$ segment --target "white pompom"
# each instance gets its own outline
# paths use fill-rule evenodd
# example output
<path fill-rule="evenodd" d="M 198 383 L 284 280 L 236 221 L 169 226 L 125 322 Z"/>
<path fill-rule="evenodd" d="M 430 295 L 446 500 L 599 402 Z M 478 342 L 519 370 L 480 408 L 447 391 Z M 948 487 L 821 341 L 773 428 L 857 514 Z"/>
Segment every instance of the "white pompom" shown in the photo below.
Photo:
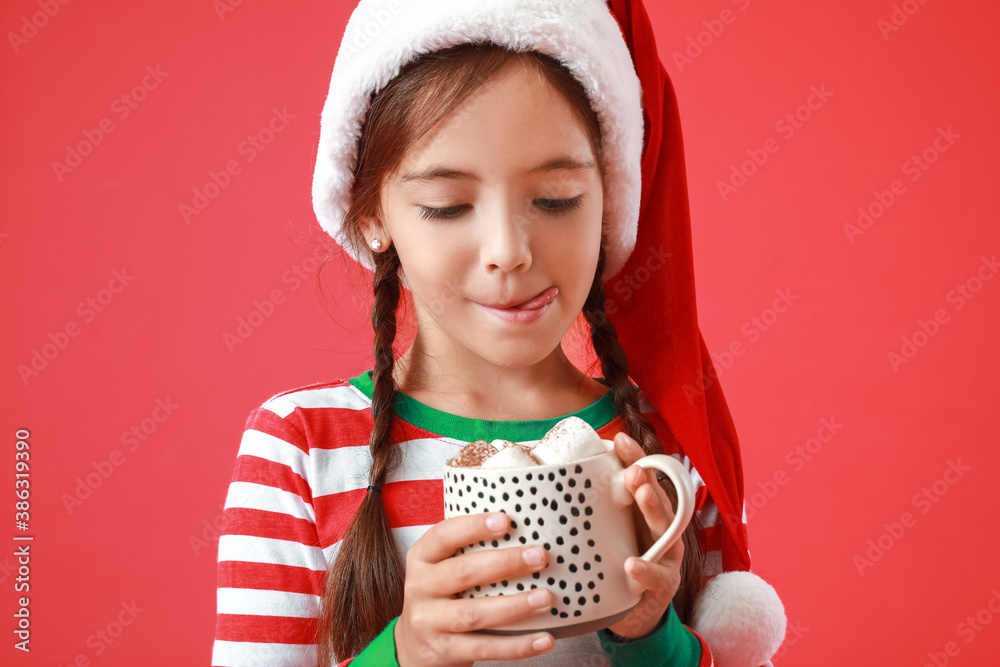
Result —
<path fill-rule="evenodd" d="M 709 645 L 716 667 L 761 667 L 778 651 L 783 640 L 786 628 L 786 618 L 783 605 L 774 588 L 754 573 L 742 571 L 722 572 L 710 580 L 695 600 L 691 626 Z"/>

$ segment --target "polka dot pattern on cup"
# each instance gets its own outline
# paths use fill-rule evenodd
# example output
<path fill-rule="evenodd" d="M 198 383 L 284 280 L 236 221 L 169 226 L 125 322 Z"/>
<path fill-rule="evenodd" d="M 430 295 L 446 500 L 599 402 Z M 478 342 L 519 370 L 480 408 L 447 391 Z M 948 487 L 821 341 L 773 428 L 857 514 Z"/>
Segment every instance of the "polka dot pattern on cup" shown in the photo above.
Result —
<path fill-rule="evenodd" d="M 573 463 L 561 466 L 539 466 L 538 470 L 519 469 L 515 471 L 467 469 L 447 469 L 445 478 L 446 514 L 452 516 L 482 512 L 503 512 L 511 516 L 509 531 L 495 540 L 472 543 L 460 549 L 459 553 L 502 547 L 539 544 L 548 551 L 549 561 L 544 569 L 529 576 L 477 586 L 462 592 L 461 597 L 471 598 L 494 595 L 509 595 L 544 586 L 555 592 L 555 603 L 549 613 L 561 619 L 579 619 L 600 602 L 605 576 L 601 537 L 591 521 L 595 513 L 593 488 L 598 481 L 584 475 L 582 466 Z"/>

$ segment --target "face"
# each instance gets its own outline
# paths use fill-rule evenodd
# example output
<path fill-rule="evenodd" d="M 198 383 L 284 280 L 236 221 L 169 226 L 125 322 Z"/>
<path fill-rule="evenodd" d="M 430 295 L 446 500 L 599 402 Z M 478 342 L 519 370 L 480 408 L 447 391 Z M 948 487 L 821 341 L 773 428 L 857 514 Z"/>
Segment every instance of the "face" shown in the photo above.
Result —
<path fill-rule="evenodd" d="M 549 359 L 581 310 L 594 278 L 599 250 L 603 205 L 602 181 L 585 126 L 571 105 L 536 70 L 515 65 L 471 95 L 463 104 L 409 149 L 400 168 L 383 190 L 381 238 L 394 244 L 415 303 L 421 349 L 441 360 L 446 358 L 475 369 L 479 363 L 522 368 Z"/>

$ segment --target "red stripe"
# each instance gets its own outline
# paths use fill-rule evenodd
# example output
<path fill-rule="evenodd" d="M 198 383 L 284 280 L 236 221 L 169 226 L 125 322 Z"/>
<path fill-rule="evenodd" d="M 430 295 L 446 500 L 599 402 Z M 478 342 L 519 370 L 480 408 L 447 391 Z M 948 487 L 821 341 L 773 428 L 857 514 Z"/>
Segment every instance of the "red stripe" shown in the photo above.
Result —
<path fill-rule="evenodd" d="M 706 487 L 702 485 L 696 489 L 695 506 L 695 510 L 697 511 L 705 509 L 706 505 L 710 498 Z"/>
<path fill-rule="evenodd" d="M 416 439 L 444 439 L 441 435 L 412 424 L 400 418 L 394 419 L 394 427 L 392 433 L 393 441 L 398 443 Z"/>
<path fill-rule="evenodd" d="M 721 550 L 723 540 L 726 534 L 721 525 L 706 527 L 703 532 L 704 538 L 704 552 Z"/>
<path fill-rule="evenodd" d="M 370 406 L 360 409 L 337 407 L 318 407 L 316 408 L 297 408 L 286 417 L 287 422 L 303 433 L 312 447 L 319 449 L 334 449 L 353 446 L 369 447 L 373 423 Z M 419 427 L 398 418 L 393 420 L 392 441 L 398 443 L 414 439 L 433 438 L 440 438 L 440 435 Z"/>
<path fill-rule="evenodd" d="M 615 435 L 619 432 L 628 432 L 625 427 L 623 418 L 619 415 L 610 420 L 610 422 L 595 430 L 602 439 L 613 440 Z"/>
<path fill-rule="evenodd" d="M 350 491 L 315 497 L 313 504 L 317 523 L 316 528 L 321 546 L 325 548 L 341 540 L 352 518 L 363 500 L 366 493 L 365 489 Z"/>
<path fill-rule="evenodd" d="M 370 407 L 359 409 L 340 407 L 317 407 L 315 408 L 297 408 L 285 418 L 304 433 L 311 447 L 315 449 L 334 449 L 344 447 L 369 445 L 373 423 Z"/>
<path fill-rule="evenodd" d="M 310 391 L 325 388 L 331 388 L 348 387 L 352 386 L 348 379 L 339 379 L 337 380 L 322 382 L 311 384 L 284 391 L 273 396 L 270 400 L 303 391 Z"/>
<path fill-rule="evenodd" d="M 382 494 L 389 522 L 393 528 L 435 524 L 444 519 L 443 496 L 443 482 L 439 480 L 415 480 L 387 483 L 383 489 Z M 365 496 L 367 489 L 360 489 L 314 498 L 314 509 L 320 523 L 317 527 L 321 545 L 325 548 L 341 540 L 351 520 Z"/>
<path fill-rule="evenodd" d="M 273 412 L 260 407 L 252 411 L 247 420 L 245 429 L 259 431 L 280 439 L 297 447 L 305 453 L 309 452 L 302 434 L 293 427 L 290 423 Z"/>
<path fill-rule="evenodd" d="M 263 590 L 274 590 L 295 593 L 321 595 L 325 572 L 311 570 L 307 568 L 276 564 L 235 561 L 220 561 L 218 568 L 218 587 Z"/>
<path fill-rule="evenodd" d="M 243 454 L 237 458 L 236 466 L 234 470 L 232 481 L 253 483 L 280 489 L 298 495 L 309 505 L 312 501 L 312 492 L 307 482 L 289 466 L 253 455 Z"/>
<path fill-rule="evenodd" d="M 382 492 L 390 524 L 394 527 L 399 527 L 436 524 L 444 519 L 443 488 L 443 480 L 413 480 L 387 484 Z"/>
<path fill-rule="evenodd" d="M 223 530 L 222 535 L 242 535 L 290 541 L 309 546 L 318 546 L 317 528 L 311 521 L 290 516 L 285 514 L 256 509 L 231 507 L 225 511 L 226 524 Z"/>
<path fill-rule="evenodd" d="M 318 622 L 316 618 L 295 618 L 279 616 L 263 616 L 224 614 L 217 614 L 216 639 L 224 641 L 308 645 L 315 645 Z"/>

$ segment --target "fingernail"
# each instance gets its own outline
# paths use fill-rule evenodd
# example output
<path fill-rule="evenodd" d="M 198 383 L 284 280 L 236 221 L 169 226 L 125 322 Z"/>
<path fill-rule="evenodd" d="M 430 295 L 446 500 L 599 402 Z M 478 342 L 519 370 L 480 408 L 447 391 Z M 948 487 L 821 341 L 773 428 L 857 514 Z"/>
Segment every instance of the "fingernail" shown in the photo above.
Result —
<path fill-rule="evenodd" d="M 528 602 L 532 607 L 541 608 L 546 608 L 551 605 L 548 593 L 544 590 L 536 589 L 528 596 Z"/>
<path fill-rule="evenodd" d="M 524 551 L 522 557 L 525 563 L 530 566 L 538 566 L 544 561 L 544 553 L 540 548 L 534 547 Z"/>
<path fill-rule="evenodd" d="M 544 650 L 550 647 L 550 639 L 546 636 L 535 639 L 532 645 L 533 649 L 539 651 Z"/>
<path fill-rule="evenodd" d="M 632 574 L 641 574 L 646 571 L 647 567 L 646 563 L 642 559 L 638 558 L 633 558 L 629 564 L 629 569 Z"/>
<path fill-rule="evenodd" d="M 506 517 L 502 514 L 493 514 L 486 519 L 486 524 L 489 529 L 495 531 L 502 530 L 506 524 Z"/>

